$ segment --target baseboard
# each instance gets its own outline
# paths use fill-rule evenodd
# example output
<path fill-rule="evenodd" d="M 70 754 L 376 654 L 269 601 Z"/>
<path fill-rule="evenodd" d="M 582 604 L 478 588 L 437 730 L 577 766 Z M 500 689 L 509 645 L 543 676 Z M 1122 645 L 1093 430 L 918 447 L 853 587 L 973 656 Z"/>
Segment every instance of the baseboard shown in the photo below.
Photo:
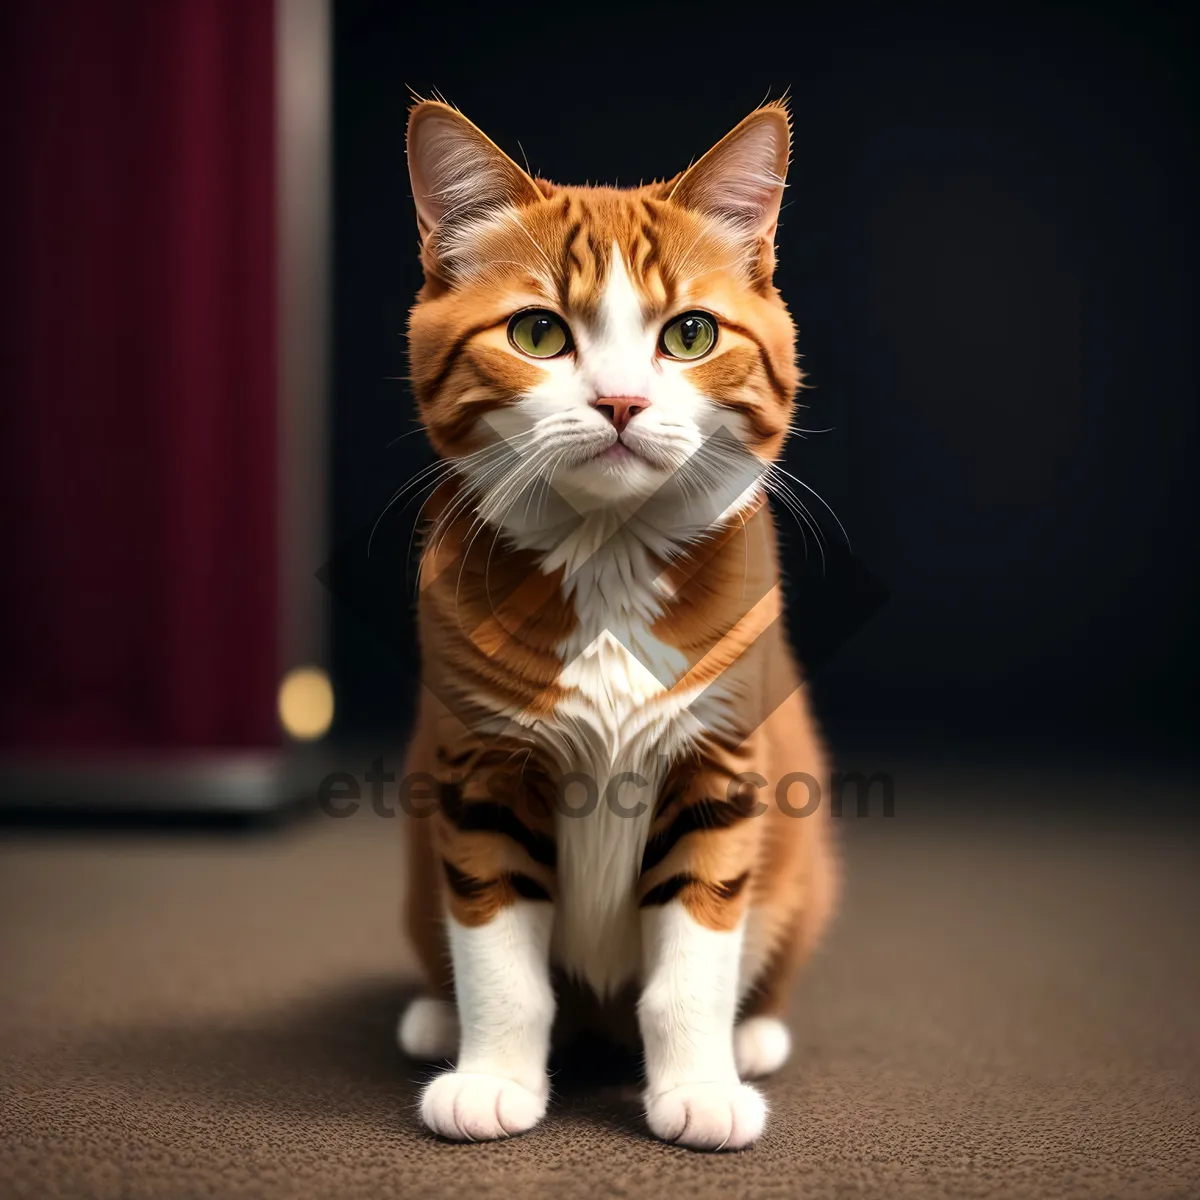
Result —
<path fill-rule="evenodd" d="M 278 811 L 312 795 L 325 757 L 315 750 L 299 748 L 241 752 L 215 752 L 161 755 L 81 755 L 0 759 L 0 811 L 56 810 L 145 814 L 219 813 L 253 815 Z"/>

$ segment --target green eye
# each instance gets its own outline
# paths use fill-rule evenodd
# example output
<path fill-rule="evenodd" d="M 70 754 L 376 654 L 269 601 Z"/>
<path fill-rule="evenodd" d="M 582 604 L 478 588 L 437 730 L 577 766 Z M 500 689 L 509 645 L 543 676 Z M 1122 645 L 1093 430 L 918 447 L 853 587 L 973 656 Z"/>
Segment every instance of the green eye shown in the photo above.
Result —
<path fill-rule="evenodd" d="M 564 322 L 554 313 L 543 310 L 534 310 L 516 314 L 510 321 L 508 331 L 510 341 L 519 351 L 536 358 L 550 358 L 560 355 L 571 348 L 570 334 Z"/>
<path fill-rule="evenodd" d="M 663 353 L 677 359 L 697 359 L 708 353 L 716 343 L 717 327 L 715 319 L 703 313 L 693 312 L 674 319 L 663 330 L 660 341 L 660 348 Z"/>

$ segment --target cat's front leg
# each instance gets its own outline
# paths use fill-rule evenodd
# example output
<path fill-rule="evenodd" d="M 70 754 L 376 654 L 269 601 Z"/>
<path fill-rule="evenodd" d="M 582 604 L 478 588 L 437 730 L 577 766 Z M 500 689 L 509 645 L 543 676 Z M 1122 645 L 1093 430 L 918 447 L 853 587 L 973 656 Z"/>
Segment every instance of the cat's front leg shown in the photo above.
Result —
<path fill-rule="evenodd" d="M 554 909 L 552 899 L 555 858 L 552 815 L 520 780 L 505 779 L 477 765 L 467 784 L 443 784 L 432 849 L 440 858 L 441 887 L 459 1030 L 459 1045 L 454 1069 L 435 1078 L 421 1094 L 422 1121 L 435 1133 L 456 1140 L 485 1140 L 505 1137 L 531 1129 L 544 1116 L 549 1092 L 547 1064 L 555 1004 L 549 965 Z M 502 763 L 510 756 L 497 753 Z"/>
<path fill-rule="evenodd" d="M 659 1138 L 701 1150 L 736 1149 L 752 1144 L 763 1131 L 767 1109 L 759 1092 L 739 1080 L 734 1047 L 734 1024 L 740 996 L 739 971 L 758 827 L 754 792 L 733 785 L 728 772 L 709 767 L 669 791 L 660 805 L 643 858 L 639 892 L 643 953 L 643 989 L 638 1008 L 646 1069 L 645 1112 L 651 1131 Z"/>
<path fill-rule="evenodd" d="M 426 1087 L 421 1100 L 422 1120 L 434 1133 L 456 1140 L 489 1140 L 530 1130 L 545 1114 L 549 1088 L 546 1068 L 554 1006 L 548 966 L 553 909 L 549 902 L 518 899 L 497 911 L 487 922 L 472 927 L 448 916 L 448 931 L 460 1028 L 460 1044 L 455 1069 L 438 1076 Z"/>
<path fill-rule="evenodd" d="M 753 1143 L 763 1131 L 766 1115 L 765 1101 L 752 1086 L 740 1082 L 734 1058 L 733 1032 L 738 1000 L 738 973 L 742 942 L 742 921 L 727 929 L 709 927 L 693 915 L 684 899 L 676 898 L 666 903 L 643 908 L 642 919 L 646 982 L 638 1006 L 646 1069 L 645 1112 L 651 1131 L 659 1138 L 700 1150 L 738 1149 Z M 697 880 L 684 888 L 706 887 Z"/>
<path fill-rule="evenodd" d="M 733 785 L 736 775 L 710 767 L 669 790 L 660 805 L 643 857 L 639 895 L 643 956 L 643 991 L 637 1007 L 646 1069 L 645 1112 L 651 1131 L 659 1138 L 700 1150 L 737 1149 L 753 1143 L 763 1131 L 766 1103 L 755 1089 L 739 1080 L 734 1047 L 734 1024 L 740 998 L 739 975 L 744 930 L 751 894 L 760 815 L 753 789 Z"/>

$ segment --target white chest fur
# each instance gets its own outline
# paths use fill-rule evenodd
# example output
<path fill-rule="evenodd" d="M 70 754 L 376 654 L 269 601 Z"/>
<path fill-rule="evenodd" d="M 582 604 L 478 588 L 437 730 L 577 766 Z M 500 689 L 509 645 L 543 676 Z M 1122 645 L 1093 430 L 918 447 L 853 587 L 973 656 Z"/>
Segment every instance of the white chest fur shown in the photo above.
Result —
<path fill-rule="evenodd" d="M 689 709 L 701 689 L 673 688 L 689 666 L 683 653 L 654 635 L 654 626 L 670 596 L 661 567 L 711 525 L 693 513 L 686 498 L 671 497 L 668 489 L 644 506 L 600 508 L 561 524 L 524 524 L 515 513 L 504 525 L 515 545 L 540 552 L 543 571 L 562 570 L 564 593 L 575 609 L 578 626 L 559 648 L 563 668 L 559 680 L 566 693 L 551 716 L 537 720 L 535 734 L 575 783 L 566 788 L 556 819 L 558 891 L 552 949 L 554 959 L 604 997 L 637 977 L 641 966 L 641 938 L 636 896 L 641 861 L 657 798 L 670 763 L 685 751 L 703 727 Z M 711 687 L 705 693 L 704 725 L 721 720 L 725 702 Z M 719 520 L 728 519 L 755 495 L 751 488 Z"/>
<path fill-rule="evenodd" d="M 679 715 L 693 697 L 679 694 L 665 706 L 662 698 L 688 666 L 682 653 L 653 636 L 652 626 L 664 599 L 657 582 L 658 569 L 635 530 L 622 531 L 570 567 L 566 588 L 576 610 L 579 626 L 560 648 L 564 665 L 560 680 L 567 693 L 543 732 L 552 739 L 561 765 L 578 780 L 566 789 L 556 820 L 558 901 L 552 947 L 556 960 L 605 996 L 636 977 L 641 963 L 640 928 L 635 898 L 640 864 L 654 809 L 668 765 L 686 740 Z"/>

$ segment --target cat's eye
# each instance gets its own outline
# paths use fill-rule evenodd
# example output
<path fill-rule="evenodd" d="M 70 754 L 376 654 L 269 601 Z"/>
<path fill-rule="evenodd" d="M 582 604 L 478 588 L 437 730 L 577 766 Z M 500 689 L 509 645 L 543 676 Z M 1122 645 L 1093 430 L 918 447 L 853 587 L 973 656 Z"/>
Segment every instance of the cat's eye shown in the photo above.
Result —
<path fill-rule="evenodd" d="M 670 357 L 686 360 L 698 359 L 709 352 L 716 343 L 717 335 L 717 325 L 715 319 L 705 313 L 691 312 L 674 319 L 664 327 L 660 339 L 660 351 Z"/>
<path fill-rule="evenodd" d="M 544 359 L 558 356 L 570 350 L 572 345 L 569 329 L 559 316 L 547 310 L 529 310 L 515 315 L 509 323 L 508 334 L 510 341 L 518 350 L 532 357 Z"/>

